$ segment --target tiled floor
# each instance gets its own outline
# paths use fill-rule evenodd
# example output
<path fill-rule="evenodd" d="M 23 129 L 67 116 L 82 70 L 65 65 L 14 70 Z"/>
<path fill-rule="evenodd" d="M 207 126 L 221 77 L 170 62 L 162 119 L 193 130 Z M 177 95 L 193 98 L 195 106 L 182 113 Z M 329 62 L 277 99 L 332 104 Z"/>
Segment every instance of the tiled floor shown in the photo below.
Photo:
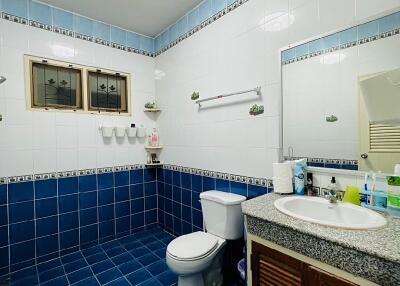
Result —
<path fill-rule="evenodd" d="M 117 286 L 115 285 L 128 286 L 132 285 L 149 286 L 168 286 L 177 284 L 177 276 L 169 270 L 165 262 L 166 245 L 175 237 L 160 228 L 153 228 L 153 229 L 141 232 L 113 241 L 101 244 L 97 246 L 73 253 L 62 257 L 21 271 L 11 275 L 10 285 L 19 285 L 23 286 L 38 285 L 49 286 L 82 285 L 87 286 L 104 285 Z"/>

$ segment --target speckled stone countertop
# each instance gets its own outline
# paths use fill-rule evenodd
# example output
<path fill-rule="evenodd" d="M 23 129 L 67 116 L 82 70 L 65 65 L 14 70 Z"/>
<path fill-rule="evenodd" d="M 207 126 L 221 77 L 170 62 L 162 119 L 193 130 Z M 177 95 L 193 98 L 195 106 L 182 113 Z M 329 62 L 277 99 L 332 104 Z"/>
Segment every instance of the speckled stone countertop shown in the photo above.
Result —
<path fill-rule="evenodd" d="M 383 285 L 400 285 L 400 219 L 394 219 L 387 217 L 388 223 L 385 227 L 372 230 L 351 230 L 329 227 L 299 220 L 282 213 L 274 207 L 274 201 L 284 196 L 276 194 L 267 194 L 242 203 L 242 209 L 247 218 L 247 231 L 255 235 L 315 259 L 326 263 L 374 282 Z"/>

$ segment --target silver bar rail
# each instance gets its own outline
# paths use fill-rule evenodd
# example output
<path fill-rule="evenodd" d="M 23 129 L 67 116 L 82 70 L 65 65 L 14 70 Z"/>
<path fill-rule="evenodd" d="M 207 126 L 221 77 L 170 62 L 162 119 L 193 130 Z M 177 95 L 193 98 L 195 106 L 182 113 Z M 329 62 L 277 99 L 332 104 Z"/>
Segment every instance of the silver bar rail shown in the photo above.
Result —
<path fill-rule="evenodd" d="M 258 86 L 258 87 L 251 89 L 243 91 L 235 92 L 227 94 L 220 95 L 204 99 L 201 99 L 194 102 L 200 106 L 198 107 L 201 107 L 201 103 L 204 102 L 223 98 L 228 97 L 235 95 L 243 94 L 247 93 L 254 92 L 259 96 L 261 95 L 261 86 Z"/>

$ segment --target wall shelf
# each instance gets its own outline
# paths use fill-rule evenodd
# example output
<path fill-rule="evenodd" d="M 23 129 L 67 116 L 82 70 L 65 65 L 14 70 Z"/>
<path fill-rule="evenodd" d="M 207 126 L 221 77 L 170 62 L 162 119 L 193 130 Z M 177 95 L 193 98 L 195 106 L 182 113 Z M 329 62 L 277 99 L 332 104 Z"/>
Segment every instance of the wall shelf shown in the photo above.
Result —
<path fill-rule="evenodd" d="M 162 163 L 146 163 L 145 166 L 161 166 L 164 164 Z"/>
<path fill-rule="evenodd" d="M 155 108 L 146 108 L 145 107 L 144 112 L 148 112 L 153 113 L 161 112 L 161 109 Z"/>
<path fill-rule="evenodd" d="M 163 146 L 145 146 L 145 149 L 148 150 L 159 150 L 163 148 Z"/>

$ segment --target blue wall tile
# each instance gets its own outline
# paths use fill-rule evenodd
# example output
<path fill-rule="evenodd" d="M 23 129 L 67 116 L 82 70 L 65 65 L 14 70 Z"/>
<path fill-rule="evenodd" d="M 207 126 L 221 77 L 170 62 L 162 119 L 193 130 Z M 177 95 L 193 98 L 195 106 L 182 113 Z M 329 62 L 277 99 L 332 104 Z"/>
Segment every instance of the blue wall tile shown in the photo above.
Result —
<path fill-rule="evenodd" d="M 157 186 L 156 188 L 156 182 L 151 182 L 149 183 L 145 183 L 144 186 L 144 190 L 145 196 L 155 195 L 157 191 L 156 190 Z"/>
<path fill-rule="evenodd" d="M 77 32 L 83 35 L 90 36 L 94 35 L 93 34 L 93 21 L 87 18 L 76 15 L 74 15 L 74 28 L 75 32 Z"/>
<path fill-rule="evenodd" d="M 99 223 L 99 237 L 102 238 L 114 235 L 115 223 L 115 221 L 113 220 L 109 221 L 107 221 Z"/>
<path fill-rule="evenodd" d="M 74 194 L 75 195 L 71 195 L 63 196 L 59 197 L 59 212 L 62 213 L 68 212 L 75 211 L 78 209 L 78 195 Z"/>
<path fill-rule="evenodd" d="M 174 24 L 174 25 L 170 27 L 170 40 L 171 42 L 176 40 L 180 36 L 180 32 L 179 27 L 176 22 L 176 24 Z"/>
<path fill-rule="evenodd" d="M 111 36 L 110 38 L 111 42 L 122 45 L 126 46 L 126 31 L 121 29 L 117 27 L 111 26 L 110 35 Z"/>
<path fill-rule="evenodd" d="M 188 26 L 188 17 L 186 14 L 184 17 L 179 20 L 177 24 L 179 28 L 180 34 L 179 36 L 181 36 L 188 32 L 189 31 Z"/>
<path fill-rule="evenodd" d="M 9 204 L 9 217 L 10 223 L 14 223 L 33 219 L 34 217 L 34 204 L 33 200 L 28 202 L 19 203 L 13 204 Z"/>
<path fill-rule="evenodd" d="M 50 217 L 39 219 L 36 220 L 36 237 L 39 237 L 48 235 L 58 233 L 58 216 L 53 216 L 51 217 Z"/>
<path fill-rule="evenodd" d="M 29 182 L 13 183 L 8 185 L 8 190 L 9 202 L 12 203 L 27 201 L 29 200 L 33 200 L 34 195 L 33 188 L 33 183 L 34 182 L 30 181 Z"/>
<path fill-rule="evenodd" d="M 98 225 L 96 224 L 94 225 L 89 226 L 85 227 L 82 227 L 80 230 L 80 234 L 81 242 L 82 244 L 86 244 L 90 242 L 95 241 L 98 239 Z"/>
<path fill-rule="evenodd" d="M 114 219 L 114 206 L 112 205 L 106 205 L 108 206 L 103 206 L 98 208 L 99 216 L 99 221 L 105 221 L 109 220 Z"/>
<path fill-rule="evenodd" d="M 129 194 L 130 190 L 129 186 L 123 186 L 125 187 L 121 187 L 115 188 L 115 202 L 119 202 L 129 200 L 130 196 Z"/>
<path fill-rule="evenodd" d="M 376 20 L 374 21 L 372 21 L 359 26 L 358 27 L 358 38 L 361 39 L 367 38 L 378 34 L 379 30 L 379 26 L 378 23 L 380 23 Z"/>
<path fill-rule="evenodd" d="M 88 209 L 80 210 L 79 213 L 80 221 L 80 225 L 83 226 L 92 224 L 96 223 L 97 219 L 97 208 L 90 208 L 92 209 Z"/>
<path fill-rule="evenodd" d="M 308 54 L 309 54 L 309 44 L 307 43 L 304 44 L 297 47 L 296 48 L 296 57 L 299 57 L 304 56 Z"/>
<path fill-rule="evenodd" d="M 7 247 L 3 247 L 1 248 L 0 249 L 0 267 L 7 267 L 9 263 L 9 248 Z"/>
<path fill-rule="evenodd" d="M 323 44 L 323 48 L 325 49 L 329 49 L 335 47 L 339 45 L 339 33 L 335 33 L 337 34 L 330 35 L 322 39 Z"/>
<path fill-rule="evenodd" d="M 101 22 L 93 21 L 93 35 L 95 38 L 99 38 L 108 41 L 110 41 L 110 26 Z"/>
<path fill-rule="evenodd" d="M 129 232 L 130 224 L 130 220 L 129 215 L 128 217 L 124 217 L 116 219 L 116 230 L 117 234 L 119 233 L 123 233 L 127 231 Z"/>
<path fill-rule="evenodd" d="M 0 228 L 0 248 L 8 245 L 8 226 L 3 226 L 1 227 Z"/>
<path fill-rule="evenodd" d="M 152 53 L 154 52 L 154 40 L 151 38 L 143 36 L 141 36 L 140 39 L 140 50 L 146 51 Z"/>
<path fill-rule="evenodd" d="M 81 193 L 79 195 L 79 207 L 80 209 L 91 208 L 97 206 L 97 196 L 98 192 L 96 191 L 91 191 L 93 192 Z"/>
<path fill-rule="evenodd" d="M 78 191 L 78 177 L 71 177 L 69 178 L 62 178 L 58 179 L 58 192 L 60 196 L 63 195 L 77 193 Z"/>
<path fill-rule="evenodd" d="M 215 190 L 216 187 L 215 182 L 216 181 L 215 178 L 207 177 L 203 177 L 203 191 L 214 190 Z"/>
<path fill-rule="evenodd" d="M 72 31 L 74 30 L 74 18 L 73 14 L 66 11 L 54 8 L 52 9 L 53 17 L 53 25 L 56 27 L 62 28 L 67 30 Z"/>
<path fill-rule="evenodd" d="M 163 48 L 167 47 L 170 42 L 169 34 L 169 30 L 164 31 L 161 35 L 161 48 Z"/>
<path fill-rule="evenodd" d="M 5 184 L 0 184 L 0 205 L 8 204 L 7 203 L 7 185 Z"/>
<path fill-rule="evenodd" d="M 193 29 L 195 27 L 200 24 L 199 15 L 199 10 L 197 7 L 196 9 L 189 13 L 188 16 L 188 29 L 189 31 Z"/>
<path fill-rule="evenodd" d="M 103 174 L 99 174 L 97 175 L 98 185 L 98 190 L 107 189 L 114 187 L 114 174 L 112 173 L 105 173 Z"/>
<path fill-rule="evenodd" d="M 11 264 L 13 264 L 21 262 L 26 261 L 35 257 L 35 242 L 36 241 L 32 240 L 31 241 L 23 242 L 24 243 L 15 244 L 10 246 L 10 260 Z"/>
<path fill-rule="evenodd" d="M 127 46 L 133 48 L 140 49 L 140 36 L 138 34 L 130 32 L 127 32 L 127 36 L 126 34 L 127 40 Z"/>
<path fill-rule="evenodd" d="M 44 237 L 37 239 L 36 244 L 36 248 L 37 256 L 41 256 L 47 254 L 55 252 L 59 249 L 58 240 L 58 234 L 54 235 Z"/>
<path fill-rule="evenodd" d="M 358 35 L 357 34 L 357 29 L 356 27 L 345 30 L 339 33 L 339 39 L 340 45 L 343 45 L 349 43 L 356 42 L 357 40 Z"/>
<path fill-rule="evenodd" d="M 233 193 L 247 197 L 247 184 L 242 183 L 238 182 L 231 182 L 231 192 Z"/>
<path fill-rule="evenodd" d="M 8 218 L 7 205 L 2 205 L 4 206 L 0 206 L 0 226 L 7 225 L 8 223 Z"/>
<path fill-rule="evenodd" d="M 69 230 L 74 229 L 79 227 L 79 221 L 78 212 L 76 211 L 74 212 L 68 213 L 60 215 L 59 218 L 59 224 L 60 232 L 63 232 Z"/>
<path fill-rule="evenodd" d="M 29 4 L 29 16 L 30 20 L 34 20 L 43 24 L 52 25 L 52 12 L 50 6 L 45 5 L 37 2 L 30 1 Z"/>
<path fill-rule="evenodd" d="M 60 234 L 60 249 L 66 249 L 71 247 L 76 246 L 79 244 L 79 230 L 77 229 L 73 229 L 75 230 L 68 231 L 61 233 Z"/>
<path fill-rule="evenodd" d="M 144 182 L 148 182 L 155 181 L 156 179 L 156 168 L 147 168 L 149 169 L 144 169 Z"/>
<path fill-rule="evenodd" d="M 41 180 L 35 181 L 34 185 L 35 191 L 35 198 L 38 199 L 44 198 L 53 197 L 57 196 L 57 180 L 55 179 L 48 179 L 44 180 Z"/>
<path fill-rule="evenodd" d="M 120 217 L 126 216 L 130 215 L 130 202 L 128 201 L 124 202 L 118 203 L 115 205 L 115 214 L 117 218 Z"/>
<path fill-rule="evenodd" d="M 25 221 L 27 222 L 22 222 L 10 225 L 10 243 L 13 244 L 29 240 L 34 238 L 35 232 L 35 226 L 34 221 Z"/>
<path fill-rule="evenodd" d="M 221 179 L 217 179 L 216 182 L 216 190 L 222 191 L 225 192 L 230 192 L 230 184 L 228 180 Z"/>
<path fill-rule="evenodd" d="M 394 13 L 396 14 L 389 15 L 380 19 L 379 20 L 379 33 L 382 33 L 391 31 L 400 27 L 400 13 Z"/>
<path fill-rule="evenodd" d="M 57 198 L 51 198 L 47 199 L 35 200 L 35 208 L 36 218 L 47 217 L 47 216 L 56 215 L 57 213 Z"/>
<path fill-rule="evenodd" d="M 85 176 L 80 176 L 79 179 L 79 192 L 83 192 L 92 191 L 97 189 L 97 184 L 96 175 L 87 175 Z"/>
<path fill-rule="evenodd" d="M 28 18 L 28 0 L 3 0 L 2 5 L 3 10 L 7 13 L 10 14 L 26 18 Z"/>
<path fill-rule="evenodd" d="M 212 1 L 210 0 L 205 0 L 199 7 L 199 20 L 201 24 L 203 22 L 212 16 Z"/>
<path fill-rule="evenodd" d="M 131 199 L 135 199 L 144 197 L 144 191 L 143 184 L 137 184 L 135 185 L 131 185 L 130 188 L 130 197 Z"/>
<path fill-rule="evenodd" d="M 130 184 L 136 184 L 143 183 L 143 169 L 137 169 L 139 170 L 134 170 L 130 171 Z"/>
<path fill-rule="evenodd" d="M 318 39 L 316 40 L 315 40 L 309 43 L 309 52 L 312 53 L 319 52 L 317 51 L 321 51 L 323 50 L 323 46 L 322 39 Z M 290 57 L 287 59 L 293 58 L 289 55 L 286 56 Z"/>
<path fill-rule="evenodd" d="M 215 14 L 216 14 L 221 11 L 227 7 L 227 1 L 225 0 L 212 0 L 212 13 Z"/>
<path fill-rule="evenodd" d="M 141 199 L 136 199 L 131 201 L 131 212 L 135 214 L 136 213 L 145 211 L 144 210 L 144 200 L 143 198 Z"/>
<path fill-rule="evenodd" d="M 127 171 L 121 171 L 123 172 L 118 172 L 114 173 L 115 182 L 115 186 L 124 186 L 129 185 L 129 172 Z"/>

